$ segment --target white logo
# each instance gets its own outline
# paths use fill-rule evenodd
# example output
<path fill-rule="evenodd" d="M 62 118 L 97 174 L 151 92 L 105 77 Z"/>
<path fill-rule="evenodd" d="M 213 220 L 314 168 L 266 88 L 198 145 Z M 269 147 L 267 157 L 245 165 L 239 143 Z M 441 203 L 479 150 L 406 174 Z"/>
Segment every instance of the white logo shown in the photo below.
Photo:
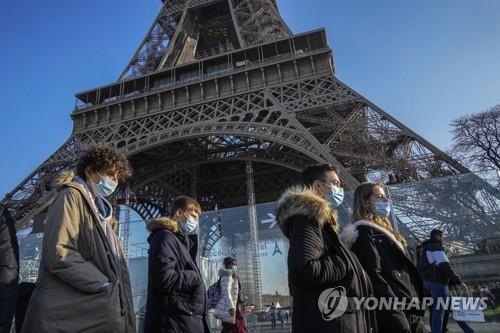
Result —
<path fill-rule="evenodd" d="M 347 308 L 348 304 L 348 299 L 346 295 L 346 291 L 344 287 L 340 286 L 333 288 L 329 288 L 323 291 L 320 295 L 318 301 L 318 307 L 325 321 L 330 321 L 343 315 Z"/>
<path fill-rule="evenodd" d="M 266 215 L 270 218 L 262 220 L 261 219 L 261 223 L 264 224 L 272 224 L 269 227 L 269 229 L 272 229 L 277 223 L 276 216 L 270 213 L 269 213 Z"/>

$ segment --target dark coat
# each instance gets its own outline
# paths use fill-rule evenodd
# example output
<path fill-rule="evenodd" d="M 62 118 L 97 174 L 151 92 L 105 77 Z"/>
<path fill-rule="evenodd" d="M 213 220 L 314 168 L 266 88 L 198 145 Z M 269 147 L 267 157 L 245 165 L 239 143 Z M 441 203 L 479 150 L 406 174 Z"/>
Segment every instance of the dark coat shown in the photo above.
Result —
<path fill-rule="evenodd" d="M 198 242 L 196 234 L 188 237 L 179 231 L 176 222 L 166 217 L 151 220 L 148 226 L 151 233 L 148 239 L 150 245 L 148 267 L 148 292 L 144 333 L 183 332 L 209 332 L 207 321 L 207 303 L 205 286 L 200 272 L 196 263 L 196 258 Z"/>
<path fill-rule="evenodd" d="M 19 284 L 17 301 L 15 311 L 15 322 L 16 332 L 19 333 L 21 332 L 22 327 L 27 310 L 30 299 L 35 287 L 35 283 L 27 282 L 23 282 Z"/>
<path fill-rule="evenodd" d="M 17 291 L 19 270 L 19 253 L 15 225 L 7 209 L 0 205 L 0 333 L 9 332 L 14 314 L 17 295 Z"/>
<path fill-rule="evenodd" d="M 402 299 L 406 298 L 408 304 L 414 296 L 419 299 L 419 304 L 423 302 L 424 291 L 423 282 L 420 274 L 415 266 L 406 253 L 403 246 L 392 234 L 376 224 L 366 220 L 362 220 L 343 229 L 341 236 L 342 240 L 350 247 L 369 276 L 376 297 L 386 297 Z M 423 316 L 424 312 L 420 306 L 417 310 L 414 306 L 411 311 L 393 311 L 385 310 L 377 311 L 378 328 L 380 332 L 410 332 L 410 314 L 414 322 L 420 322 L 419 318 L 413 318 L 413 316 Z"/>
<path fill-rule="evenodd" d="M 277 217 L 281 230 L 289 240 L 288 265 L 288 276 L 290 292 L 293 297 L 292 328 L 293 332 L 324 332 L 355 333 L 374 332 L 369 329 L 375 325 L 374 319 L 370 313 L 362 309 L 356 310 L 355 303 L 353 297 L 370 297 L 370 287 L 362 268 L 353 254 L 340 242 L 334 225 L 336 217 L 328 201 L 318 196 L 311 189 L 299 187 L 291 189 L 284 193 L 279 202 Z M 331 288 L 343 289 L 347 298 L 345 303 L 347 307 L 344 313 L 335 318 L 329 317 L 330 311 L 323 306 L 320 310 L 319 296 L 328 294 Z"/>
<path fill-rule="evenodd" d="M 451 267 L 447 256 L 442 245 L 442 242 L 434 239 L 430 239 L 423 242 L 421 249 L 419 249 L 420 254 L 418 260 L 419 261 L 418 265 L 424 280 L 436 283 L 445 284 L 460 284 L 461 282 L 460 278 Z M 428 262 L 430 258 L 432 262 Z"/>

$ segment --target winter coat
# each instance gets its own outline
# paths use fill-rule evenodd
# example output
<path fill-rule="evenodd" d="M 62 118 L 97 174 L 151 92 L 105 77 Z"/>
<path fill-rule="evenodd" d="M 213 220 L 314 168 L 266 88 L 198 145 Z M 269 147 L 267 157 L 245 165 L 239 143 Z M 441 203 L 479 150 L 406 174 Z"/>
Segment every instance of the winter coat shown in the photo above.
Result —
<path fill-rule="evenodd" d="M 21 332 L 21 331 L 26 313 L 30 299 L 35 287 L 35 283 L 29 282 L 23 282 L 19 284 L 18 292 L 18 296 L 16 304 L 15 315 L 15 325 L 17 333 Z"/>
<path fill-rule="evenodd" d="M 221 292 L 221 297 L 217 305 L 216 304 L 214 315 L 218 318 L 225 322 L 233 324 L 235 323 L 235 316 L 238 303 L 239 291 L 239 283 L 238 278 L 231 269 L 227 269 L 221 268 L 219 271 L 220 280 L 219 280 Z M 234 315 L 230 315 L 229 310 L 234 309 Z"/>
<path fill-rule="evenodd" d="M 377 311 L 377 319 L 379 332 L 410 332 L 410 315 L 423 316 L 424 312 L 420 306 L 423 300 L 424 291 L 422 278 L 417 269 L 406 253 L 403 245 L 387 230 L 368 220 L 361 220 L 345 227 L 341 234 L 341 238 L 354 252 L 370 278 L 376 298 L 385 297 L 401 300 L 406 297 L 406 305 L 415 297 L 418 301 L 419 308 L 413 307 L 409 312 L 385 310 Z M 411 317 L 415 323 L 421 319 Z"/>
<path fill-rule="evenodd" d="M 26 333 L 87 332 L 109 332 L 124 333 L 135 332 L 135 321 L 129 276 L 126 263 L 117 236 L 107 228 L 107 224 L 102 224 L 94 200 L 91 196 L 87 187 L 74 180 L 72 173 L 63 173 L 57 182 L 58 194 L 47 215 L 38 279 L 30 301 L 24 322 L 22 332 Z M 118 254 L 113 249 L 113 243 L 118 245 Z M 114 243 L 107 237 L 113 237 Z"/>
<path fill-rule="evenodd" d="M 0 206 L 0 333 L 9 332 L 14 314 L 17 295 L 19 268 L 19 252 L 16 234 L 15 224 L 8 211 L 4 206 Z"/>
<path fill-rule="evenodd" d="M 183 332 L 209 332 L 207 320 L 207 302 L 206 289 L 200 272 L 196 263 L 198 240 L 196 235 L 187 236 L 179 230 L 176 222 L 166 217 L 153 219 L 147 227 L 151 232 L 148 241 L 150 246 L 148 264 L 148 291 L 144 333 Z"/>
<path fill-rule="evenodd" d="M 418 266 L 422 275 L 424 280 L 441 284 L 460 284 L 461 282 L 460 278 L 451 267 L 447 256 L 442 245 L 442 242 L 434 239 L 430 239 L 423 242 L 420 251 L 421 254 L 418 259 Z"/>
<path fill-rule="evenodd" d="M 353 254 L 340 242 L 334 225 L 335 213 L 328 201 L 317 195 L 309 188 L 298 187 L 290 189 L 283 194 L 279 201 L 277 220 L 282 231 L 289 240 L 288 265 L 288 276 L 290 292 L 293 297 L 292 326 L 293 332 L 323 332 L 358 333 L 371 332 L 370 328 L 374 327 L 374 319 L 370 313 L 364 309 L 356 309 L 354 297 L 370 297 L 370 286 L 359 263 Z M 324 296 L 332 295 L 330 287 L 347 296 L 345 312 L 339 311 L 340 316 L 332 315 L 331 302 L 320 307 L 319 300 L 320 296 L 327 301 L 332 299 Z"/>

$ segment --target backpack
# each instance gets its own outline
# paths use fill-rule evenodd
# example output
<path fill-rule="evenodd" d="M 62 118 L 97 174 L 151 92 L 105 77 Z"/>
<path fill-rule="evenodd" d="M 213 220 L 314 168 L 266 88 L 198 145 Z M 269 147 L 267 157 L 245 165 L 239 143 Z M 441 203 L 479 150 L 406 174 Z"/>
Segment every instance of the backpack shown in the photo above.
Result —
<path fill-rule="evenodd" d="M 209 287 L 207 291 L 208 301 L 208 308 L 211 309 L 216 307 L 219 302 L 221 298 L 220 277 L 219 280 L 211 285 Z"/>

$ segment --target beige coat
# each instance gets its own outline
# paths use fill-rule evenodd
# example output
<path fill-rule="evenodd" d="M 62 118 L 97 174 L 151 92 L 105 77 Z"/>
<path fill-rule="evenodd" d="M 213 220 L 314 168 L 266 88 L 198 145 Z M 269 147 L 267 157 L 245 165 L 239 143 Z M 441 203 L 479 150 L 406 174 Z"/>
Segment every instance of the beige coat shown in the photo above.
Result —
<path fill-rule="evenodd" d="M 122 253 L 120 261 L 120 269 L 114 268 L 115 257 L 91 200 L 85 193 L 84 187 L 73 180 L 73 174 L 65 174 L 58 184 L 59 191 L 48 213 L 43 243 L 43 249 L 38 280 L 28 308 L 22 331 L 23 333 L 90 332 L 122 333 L 135 332 L 135 319 L 133 308 L 130 282 L 127 267 Z M 102 288 L 107 282 L 111 284 L 108 288 Z M 112 232 L 118 245 L 118 237 Z"/>

